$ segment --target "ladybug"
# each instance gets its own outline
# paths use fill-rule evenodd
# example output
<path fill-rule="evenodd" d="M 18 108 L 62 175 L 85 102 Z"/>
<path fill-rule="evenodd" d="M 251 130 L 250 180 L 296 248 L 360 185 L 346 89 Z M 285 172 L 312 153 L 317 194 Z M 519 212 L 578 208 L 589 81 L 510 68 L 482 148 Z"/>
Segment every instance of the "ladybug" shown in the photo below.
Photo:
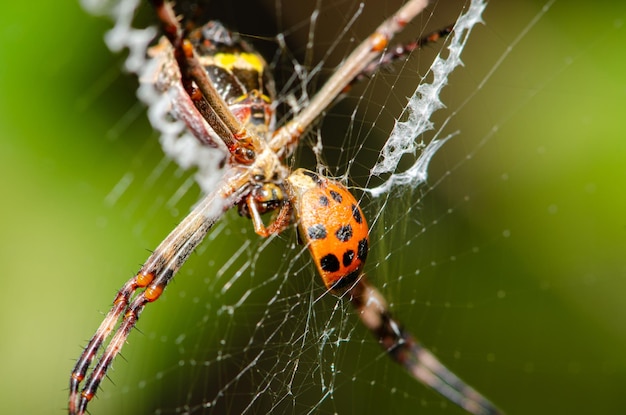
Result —
<path fill-rule="evenodd" d="M 353 285 L 359 277 L 368 254 L 369 245 L 368 228 L 365 218 L 355 198 L 343 185 L 338 182 L 304 169 L 297 169 L 287 179 L 290 196 L 298 223 L 298 230 L 300 238 L 308 247 L 320 275 L 326 287 L 333 292 L 342 292 Z"/>

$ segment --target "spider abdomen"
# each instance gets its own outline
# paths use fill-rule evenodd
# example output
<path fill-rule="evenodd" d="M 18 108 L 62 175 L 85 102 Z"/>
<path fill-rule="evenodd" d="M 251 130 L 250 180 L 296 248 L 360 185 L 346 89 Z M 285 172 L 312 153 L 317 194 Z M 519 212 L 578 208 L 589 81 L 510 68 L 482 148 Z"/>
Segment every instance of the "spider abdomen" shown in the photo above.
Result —
<path fill-rule="evenodd" d="M 271 105 L 275 95 L 275 89 L 273 77 L 264 58 L 250 45 L 241 39 L 238 34 L 230 31 L 217 21 L 211 21 L 190 33 L 190 39 L 198 55 L 198 59 L 206 71 L 211 82 L 230 110 L 242 124 L 251 129 L 260 136 L 267 134 L 270 126 L 273 122 L 274 110 Z"/>

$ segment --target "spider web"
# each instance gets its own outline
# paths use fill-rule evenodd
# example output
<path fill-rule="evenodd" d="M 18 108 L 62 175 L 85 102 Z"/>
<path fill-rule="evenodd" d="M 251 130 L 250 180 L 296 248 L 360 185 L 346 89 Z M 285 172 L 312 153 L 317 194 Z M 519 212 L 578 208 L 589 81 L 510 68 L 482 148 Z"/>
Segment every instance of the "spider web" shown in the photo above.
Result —
<path fill-rule="evenodd" d="M 505 378 L 524 392 L 534 390 L 527 384 L 568 371 L 595 373 L 595 366 L 616 366 L 598 359 L 585 372 L 576 357 L 563 357 L 553 365 L 541 354 L 542 342 L 525 343 L 524 336 L 517 334 L 520 347 L 510 347 L 510 319 L 520 318 L 510 307 L 527 298 L 540 298 L 536 310 L 523 309 L 527 319 L 550 309 L 540 296 L 554 294 L 553 284 L 560 280 L 543 277 L 528 286 L 512 275 L 511 239 L 517 234 L 505 216 L 496 216 L 488 226 L 483 212 L 495 209 L 487 196 L 492 188 L 505 189 L 511 177 L 523 170 L 523 162 L 486 169 L 490 158 L 498 159 L 505 151 L 500 131 L 513 117 L 519 117 L 545 85 L 573 64 L 569 61 L 551 66 L 538 82 L 510 92 L 511 104 L 477 109 L 472 103 L 493 95 L 491 84 L 513 85 L 506 79 L 508 55 L 530 43 L 526 38 L 550 14 L 551 2 L 528 8 L 524 23 L 511 32 L 498 31 L 473 24 L 481 22 L 480 1 L 435 4 L 400 36 L 405 40 L 444 26 L 463 15 L 468 29 L 376 74 L 352 89 L 306 137 L 293 163 L 344 179 L 359 198 L 372 228 L 372 252 L 365 271 L 389 301 L 392 312 L 454 371 L 501 406 L 507 396 L 519 409 L 524 407 L 501 379 Z M 394 412 L 463 413 L 414 381 L 386 356 L 355 316 L 347 301 L 326 294 L 305 250 L 298 245 L 293 231 L 260 241 L 247 221 L 230 212 L 211 232 L 161 300 L 147 308 L 123 355 L 128 362 L 118 361 L 111 376 L 116 385 L 105 384 L 91 408 L 94 413 L 299 413 Z M 375 27 L 379 20 L 393 13 L 398 5 L 318 1 L 308 9 L 293 12 L 287 3 L 276 2 L 260 8 L 275 21 L 235 23 L 247 40 L 271 50 L 268 59 L 280 77 L 281 117 L 288 118 L 303 106 L 346 54 Z M 142 82 L 137 92 L 160 139 L 147 142 L 106 198 L 107 203 L 121 207 L 136 224 L 131 232 L 141 247 L 155 246 L 166 231 L 154 227 L 162 209 L 179 220 L 219 176 L 222 157 L 218 150 L 200 148 L 180 124 L 167 117 L 169 100 Z M 145 60 L 146 45 L 157 33 L 142 21 L 150 21 L 148 9 L 136 11 L 136 1 L 83 1 L 91 13 L 111 15 L 116 27 L 106 35 L 107 44 L 114 52 L 129 48 L 125 69 L 145 79 L 152 69 Z M 475 36 L 466 37 L 472 29 L 483 33 L 476 57 L 461 56 L 467 40 L 470 50 Z M 522 348 L 528 353 L 516 361 Z M 531 297 L 526 290 L 540 293 Z"/>

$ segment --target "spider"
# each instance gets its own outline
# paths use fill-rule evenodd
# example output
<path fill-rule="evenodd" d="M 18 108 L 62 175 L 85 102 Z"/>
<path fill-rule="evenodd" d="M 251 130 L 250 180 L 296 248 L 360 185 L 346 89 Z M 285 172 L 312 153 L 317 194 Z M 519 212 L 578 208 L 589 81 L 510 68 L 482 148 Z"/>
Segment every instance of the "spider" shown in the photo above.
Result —
<path fill-rule="evenodd" d="M 240 214 L 251 219 L 256 233 L 263 237 L 280 233 L 292 224 L 296 224 L 300 239 L 307 246 L 328 291 L 349 298 L 365 326 L 372 332 L 388 355 L 407 370 L 410 375 L 473 414 L 502 414 L 497 407 L 451 372 L 392 317 L 380 292 L 370 284 L 362 271 L 368 253 L 369 233 L 365 217 L 353 195 L 339 182 L 304 169 L 290 170 L 283 161 L 293 153 L 301 136 L 336 98 L 355 82 L 374 73 L 380 66 L 404 57 L 423 44 L 435 41 L 451 32 L 449 27 L 414 42 L 388 49 L 390 39 L 426 7 L 426 0 L 410 0 L 380 25 L 372 35 L 358 46 L 312 99 L 309 105 L 282 127 L 274 129 L 274 84 L 263 58 L 246 43 L 214 21 L 187 33 L 181 28 L 171 4 L 163 0 L 150 0 L 165 34 L 150 53 L 161 58 L 160 82 L 176 96 L 173 115 L 183 121 L 201 144 L 224 148 L 228 155 L 225 174 L 219 183 L 165 239 L 152 253 L 136 275 L 125 283 L 115 297 L 112 307 L 78 359 L 71 373 L 68 411 L 70 415 L 84 414 L 99 385 L 134 327 L 146 305 L 157 300 L 179 269 L 225 211 L 236 206 Z M 266 227 L 261 215 L 275 211 L 274 219 Z"/>

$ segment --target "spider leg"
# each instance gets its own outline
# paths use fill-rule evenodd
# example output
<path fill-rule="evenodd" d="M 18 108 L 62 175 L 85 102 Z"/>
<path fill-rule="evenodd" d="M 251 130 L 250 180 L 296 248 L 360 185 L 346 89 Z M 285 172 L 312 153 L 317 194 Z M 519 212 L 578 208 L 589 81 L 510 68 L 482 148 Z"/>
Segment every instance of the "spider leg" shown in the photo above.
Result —
<path fill-rule="evenodd" d="M 68 411 L 70 415 L 85 413 L 87 405 L 93 397 L 112 362 L 120 351 L 146 304 L 157 300 L 176 273 L 206 235 L 212 226 L 224 212 L 238 202 L 249 178 L 247 174 L 231 170 L 217 190 L 206 196 L 194 209 L 166 238 L 155 250 L 137 274 L 126 283 L 115 297 L 113 306 L 79 358 L 72 372 L 70 383 L 69 406 Z M 113 332 L 113 336 L 86 381 L 79 395 L 79 387 L 98 352 L 106 340 Z M 139 288 L 146 288 L 133 299 L 133 295 Z M 114 331 L 115 326 L 121 318 L 120 326 Z"/>
<path fill-rule="evenodd" d="M 185 89 L 182 83 L 180 70 L 174 57 L 174 51 L 169 40 L 163 37 L 158 43 L 148 49 L 148 56 L 158 62 L 153 72 L 149 72 L 140 78 L 140 83 L 149 84 L 163 94 L 167 94 L 171 102 L 170 112 L 174 118 L 184 122 L 187 128 L 198 142 L 205 146 L 216 148 L 223 147 L 224 152 L 229 150 L 223 141 L 204 119 L 202 115 Z"/>
<path fill-rule="evenodd" d="M 262 237 L 266 238 L 273 234 L 279 234 L 289 226 L 292 222 L 292 218 L 291 218 L 293 210 L 291 203 L 287 200 L 284 203 L 280 208 L 279 212 L 275 219 L 266 227 L 263 222 L 254 197 L 251 194 L 246 201 L 255 232 Z"/>
<path fill-rule="evenodd" d="M 126 283 L 119 291 L 113 303 L 113 307 L 109 312 L 86 347 L 73 368 L 70 380 L 69 413 L 75 415 L 80 383 L 84 380 L 86 373 L 100 347 L 113 330 L 118 321 L 120 316 L 127 306 L 130 298 L 140 286 L 138 280 L 139 274 Z"/>
<path fill-rule="evenodd" d="M 247 165 L 253 162 L 262 145 L 258 137 L 246 129 L 230 110 L 209 79 L 205 70 L 195 54 L 193 46 L 189 40 L 184 38 L 182 30 L 170 3 L 164 0 L 150 0 L 161 23 L 165 35 L 170 42 L 174 49 L 174 56 L 180 69 L 182 83 L 189 96 L 198 110 L 211 127 L 224 142 L 236 163 Z"/>
<path fill-rule="evenodd" d="M 433 389 L 451 401 L 472 414 L 479 415 L 495 415 L 504 414 L 495 405 L 445 367 L 432 353 L 425 348 L 410 334 L 405 331 L 398 322 L 393 319 L 381 294 L 367 280 L 364 275 L 349 290 L 350 299 L 356 309 L 363 323 L 378 339 L 382 346 L 393 360 L 402 365 L 417 380 Z"/>
<path fill-rule="evenodd" d="M 299 138 L 324 110 L 329 107 L 342 92 L 364 71 L 367 66 L 379 56 L 388 45 L 391 38 L 405 27 L 407 23 L 424 10 L 428 4 L 428 0 L 410 0 L 377 28 L 375 32 L 359 45 L 337 69 L 301 113 L 283 127 L 276 131 L 270 142 L 270 146 L 281 158 L 291 154 Z"/>
<path fill-rule="evenodd" d="M 356 83 L 371 77 L 379 68 L 388 66 L 394 62 L 405 59 L 414 51 L 422 48 L 429 44 L 434 43 L 446 37 L 452 32 L 454 25 L 449 25 L 444 28 L 432 32 L 416 40 L 402 44 L 399 44 L 388 48 L 386 52 L 369 63 L 353 80 L 347 88 L 349 88 Z"/>

